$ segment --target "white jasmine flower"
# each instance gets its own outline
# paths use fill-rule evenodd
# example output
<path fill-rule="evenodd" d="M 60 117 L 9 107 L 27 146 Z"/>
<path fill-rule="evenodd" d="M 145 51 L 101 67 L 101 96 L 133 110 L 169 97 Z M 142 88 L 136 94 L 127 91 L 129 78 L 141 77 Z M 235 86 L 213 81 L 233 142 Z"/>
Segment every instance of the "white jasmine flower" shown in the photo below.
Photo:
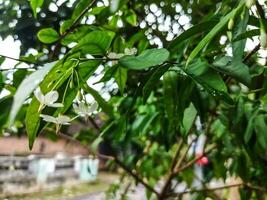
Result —
<path fill-rule="evenodd" d="M 63 107 L 63 104 L 61 103 L 55 103 L 58 99 L 59 95 L 57 91 L 51 91 L 44 95 L 41 91 L 40 87 L 38 87 L 34 92 L 34 94 L 37 99 L 40 103 L 39 112 L 44 106 L 55 107 Z"/>
<path fill-rule="evenodd" d="M 57 116 L 59 117 L 55 117 L 48 115 L 40 114 L 40 117 L 42 117 L 44 121 L 45 121 L 57 124 L 58 125 L 70 125 L 71 118 L 67 116 L 63 115 Z"/>
<path fill-rule="evenodd" d="M 83 117 L 91 115 L 92 113 L 96 111 L 98 107 L 98 103 L 97 102 L 93 102 L 90 106 L 87 104 L 83 102 L 81 102 L 77 105 L 78 104 L 73 104 L 73 107 L 75 111 L 78 115 L 83 116 Z"/>
<path fill-rule="evenodd" d="M 58 117 L 54 117 L 49 115 L 40 114 L 40 117 L 42 117 L 44 121 L 49 122 L 56 124 L 56 133 L 58 133 L 61 126 L 62 125 L 70 125 L 70 123 L 72 119 L 70 117 L 63 115 L 59 115 Z"/>

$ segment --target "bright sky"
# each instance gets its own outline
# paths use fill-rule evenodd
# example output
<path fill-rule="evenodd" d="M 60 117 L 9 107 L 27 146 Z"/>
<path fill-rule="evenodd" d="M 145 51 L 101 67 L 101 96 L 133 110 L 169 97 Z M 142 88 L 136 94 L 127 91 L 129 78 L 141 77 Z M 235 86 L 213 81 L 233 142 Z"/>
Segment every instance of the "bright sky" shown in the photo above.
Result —
<path fill-rule="evenodd" d="M 0 54 L 5 56 L 9 56 L 15 58 L 19 58 L 20 52 L 20 45 L 21 45 L 20 41 L 14 41 L 14 40 L 12 36 L 9 36 L 3 40 L 2 39 L 0 36 Z M 8 59 L 6 59 L 4 63 L 1 66 L 2 69 L 13 68 L 17 61 L 12 60 Z"/>

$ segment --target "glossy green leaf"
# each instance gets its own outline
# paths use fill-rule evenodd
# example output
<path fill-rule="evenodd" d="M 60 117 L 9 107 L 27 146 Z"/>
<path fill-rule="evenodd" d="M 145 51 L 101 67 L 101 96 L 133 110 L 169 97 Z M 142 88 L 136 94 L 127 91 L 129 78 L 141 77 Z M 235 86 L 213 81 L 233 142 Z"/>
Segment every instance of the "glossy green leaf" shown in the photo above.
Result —
<path fill-rule="evenodd" d="M 14 97 L 14 101 L 13 102 L 11 111 L 10 116 L 9 123 L 10 127 L 12 125 L 19 110 L 24 102 L 33 91 L 39 84 L 52 68 L 55 64 L 54 61 L 53 63 L 49 63 L 44 65 L 43 67 L 38 70 L 34 72 L 22 81 L 22 82 L 18 88 Z"/>
<path fill-rule="evenodd" d="M 209 67 L 209 64 L 205 62 L 200 60 L 196 60 L 195 62 L 189 65 L 189 67 L 185 72 L 198 83 L 204 88 L 213 96 L 215 96 L 223 100 L 227 103 L 229 104 L 233 104 L 233 100 L 231 99 L 227 93 L 227 88 L 222 78 L 216 71 Z"/>
<path fill-rule="evenodd" d="M 75 20 L 70 19 L 65 21 L 64 21 L 60 27 L 60 34 L 63 34 L 73 25 L 74 21 Z"/>
<path fill-rule="evenodd" d="M 48 44 L 56 42 L 59 38 L 59 34 L 52 28 L 47 28 L 40 30 L 37 35 L 38 39 L 42 42 Z"/>
<path fill-rule="evenodd" d="M 164 105 L 166 113 L 171 124 L 172 125 L 173 125 L 176 118 L 179 113 L 178 114 L 177 106 L 179 105 L 178 92 L 178 82 L 179 76 L 177 72 L 176 71 L 168 70 L 163 76 L 163 83 L 164 101 Z"/>
<path fill-rule="evenodd" d="M 82 52 L 83 54 L 100 55 L 104 55 L 110 46 L 114 36 L 114 33 L 109 31 L 92 31 L 83 37 L 79 42 L 72 50 L 74 52 Z"/>
<path fill-rule="evenodd" d="M 215 61 L 212 65 L 214 69 L 218 71 L 228 75 L 236 79 L 242 83 L 248 86 L 250 85 L 251 81 L 251 77 L 248 66 L 243 63 L 232 63 L 232 58 L 230 57 L 223 57 L 215 60 Z"/>
<path fill-rule="evenodd" d="M 156 87 L 159 82 L 160 79 L 163 75 L 169 68 L 171 66 L 167 65 L 163 65 L 159 67 L 153 71 L 153 73 L 145 84 L 143 88 L 143 96 L 144 102 L 147 100 L 153 88 Z"/>
<path fill-rule="evenodd" d="M 35 19 L 37 16 L 37 9 L 42 7 L 44 0 L 30 0 L 31 9 L 32 9 Z"/>
<path fill-rule="evenodd" d="M 195 121 L 196 115 L 197 115 L 197 111 L 193 104 L 191 102 L 189 106 L 189 107 L 185 109 L 183 119 L 182 121 L 183 127 L 182 129 L 183 135 L 187 135 L 189 132 Z"/>
<path fill-rule="evenodd" d="M 255 118 L 259 112 L 259 110 L 256 110 L 249 119 L 247 127 L 244 135 L 244 139 L 245 143 L 248 143 L 250 140 L 252 136 L 254 129 Z"/>
<path fill-rule="evenodd" d="M 87 7 L 88 6 L 91 4 L 92 0 L 82 0 L 78 1 L 78 2 L 72 14 L 71 18 L 75 20 L 75 19 L 79 17 L 80 15 Z"/>
<path fill-rule="evenodd" d="M 234 38 L 233 41 L 234 42 L 245 39 L 254 37 L 255 36 L 260 35 L 260 29 L 254 29 L 252 30 L 251 30 L 241 33 Z"/>
<path fill-rule="evenodd" d="M 242 1 L 238 7 L 234 9 L 224 17 L 220 21 L 207 35 L 203 38 L 191 53 L 188 58 L 186 64 L 187 67 L 189 64 L 198 54 L 215 36 L 225 27 L 230 19 L 235 17 L 236 14 L 239 13 L 244 4 Z"/>
<path fill-rule="evenodd" d="M 114 77 L 116 82 L 117 83 L 121 93 L 123 95 L 126 84 L 127 78 L 127 69 L 120 67 L 117 68 L 117 69 Z"/>
<path fill-rule="evenodd" d="M 169 46 L 168 49 L 173 50 L 178 50 L 177 48 L 181 43 L 195 35 L 209 31 L 219 22 L 216 20 L 210 20 L 212 21 L 208 21 L 197 24 L 188 29 L 182 33 L 173 40 L 172 41 Z"/>
<path fill-rule="evenodd" d="M 1 135 L 2 131 L 3 128 L 6 124 L 8 120 L 9 113 L 12 105 L 12 100 L 13 100 L 12 96 L 7 96 L 3 98 L 0 101 L 1 114 L 0 117 L 0 133 Z"/>
<path fill-rule="evenodd" d="M 4 77 L 2 73 L 0 73 L 0 94 L 1 92 L 4 87 Z"/>
<path fill-rule="evenodd" d="M 133 26 L 136 26 L 137 24 L 137 17 L 136 13 L 132 10 L 128 10 L 130 11 L 127 13 L 125 18 L 127 22 Z"/>
<path fill-rule="evenodd" d="M 137 70 L 141 70 L 146 69 L 153 66 L 159 65 L 166 61 L 169 57 L 169 53 L 166 49 L 162 48 L 163 49 L 150 49 L 143 51 L 140 55 L 136 56 L 125 56 L 120 59 L 119 62 L 123 67 L 130 69 Z"/>
<path fill-rule="evenodd" d="M 242 63 L 243 56 L 246 42 L 246 39 L 244 39 L 232 43 L 233 61 L 233 63 Z M 249 11 L 244 7 L 243 11 L 240 16 L 239 19 L 239 23 L 236 27 L 233 34 L 235 38 L 236 34 L 237 35 L 245 32 L 247 27 L 248 19 L 249 15 Z"/>
<path fill-rule="evenodd" d="M 264 115 L 262 114 L 255 116 L 254 125 L 254 129 L 256 133 L 258 143 L 260 144 L 262 148 L 267 149 L 267 136 L 266 132 L 267 128 L 267 124 L 266 124 Z"/>

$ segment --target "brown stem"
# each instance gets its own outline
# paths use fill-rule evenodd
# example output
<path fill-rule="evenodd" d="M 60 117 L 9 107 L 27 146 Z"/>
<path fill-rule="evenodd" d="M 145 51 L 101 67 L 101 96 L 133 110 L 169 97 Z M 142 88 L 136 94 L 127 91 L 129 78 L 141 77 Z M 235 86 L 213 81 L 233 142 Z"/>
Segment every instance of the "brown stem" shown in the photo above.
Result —
<path fill-rule="evenodd" d="M 260 49 L 260 44 L 258 44 L 258 45 L 254 47 L 255 48 L 244 57 L 243 62 L 245 62 L 253 55 Z"/>

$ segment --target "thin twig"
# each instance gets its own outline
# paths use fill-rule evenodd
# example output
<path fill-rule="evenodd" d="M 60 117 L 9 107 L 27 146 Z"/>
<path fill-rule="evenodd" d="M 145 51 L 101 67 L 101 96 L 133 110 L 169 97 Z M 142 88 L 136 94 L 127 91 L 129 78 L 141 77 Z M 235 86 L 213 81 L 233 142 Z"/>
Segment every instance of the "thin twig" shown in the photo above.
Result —
<path fill-rule="evenodd" d="M 12 60 L 25 63 L 27 64 L 42 65 L 42 63 L 32 62 L 27 60 L 15 58 L 13 57 L 7 56 L 0 54 L 0 58 L 1 57 Z"/>
<path fill-rule="evenodd" d="M 51 56 L 51 60 L 52 60 L 58 50 L 59 50 L 60 46 L 61 43 L 60 43 L 69 33 L 73 32 L 77 25 L 83 17 L 88 11 L 95 2 L 95 0 L 92 0 L 88 5 L 80 14 L 74 21 L 72 25 L 63 33 L 57 41 L 56 45 L 54 49 L 54 52 L 53 50 Z"/>
<path fill-rule="evenodd" d="M 180 173 L 180 172 L 192 166 L 197 161 L 212 151 L 215 147 L 216 146 L 214 146 L 210 148 L 203 153 L 203 154 L 196 157 L 181 167 L 177 168 L 176 167 L 175 174 L 176 175 Z"/>
<path fill-rule="evenodd" d="M 175 158 L 174 156 L 173 162 L 171 166 L 171 168 L 165 183 L 164 184 L 161 191 L 158 199 L 161 200 L 165 199 L 166 194 L 169 187 L 173 178 L 175 177 L 176 173 L 176 168 L 178 168 L 184 160 L 190 148 L 195 140 L 192 140 L 192 141 L 188 146 L 185 151 L 181 156 L 181 158 L 177 161 L 178 156 L 180 153 L 182 145 L 182 143 L 178 145 L 177 152 L 175 154 Z M 181 140 L 182 142 L 184 141 L 182 140 Z"/>
<path fill-rule="evenodd" d="M 255 48 L 244 57 L 243 62 L 245 62 L 253 55 L 260 49 L 260 44 L 258 44 L 258 45 L 254 47 Z"/>
<path fill-rule="evenodd" d="M 217 187 L 210 188 L 196 189 L 187 190 L 182 192 L 170 194 L 169 196 L 179 196 L 190 193 L 203 192 L 207 192 L 216 190 L 220 190 L 229 188 L 236 187 L 244 186 L 244 183 L 234 183 L 236 184 L 225 185 Z"/>

